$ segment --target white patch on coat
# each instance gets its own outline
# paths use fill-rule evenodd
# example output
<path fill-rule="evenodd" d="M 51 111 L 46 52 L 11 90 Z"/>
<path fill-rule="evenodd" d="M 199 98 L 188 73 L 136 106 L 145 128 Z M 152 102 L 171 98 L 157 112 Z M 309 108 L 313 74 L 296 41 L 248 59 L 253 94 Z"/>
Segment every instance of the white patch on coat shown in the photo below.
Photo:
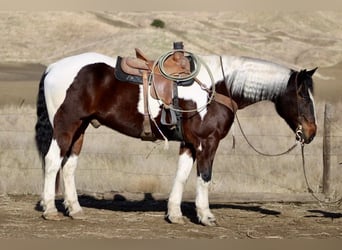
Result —
<path fill-rule="evenodd" d="M 65 98 L 66 92 L 69 87 L 72 83 L 75 77 L 80 70 L 80 69 L 89 64 L 103 62 L 115 68 L 116 58 L 109 57 L 104 55 L 92 52 L 88 52 L 90 53 L 86 53 L 65 58 L 58 61 L 48 66 L 46 70 L 45 84 L 44 89 L 45 93 L 45 98 L 49 115 L 50 122 L 53 124 L 53 119 L 55 114 L 57 110 L 63 102 Z"/>
<path fill-rule="evenodd" d="M 310 89 L 307 91 L 309 92 L 309 96 L 313 106 L 314 116 L 315 120 L 315 124 L 317 127 L 317 120 L 316 109 L 315 105 L 314 98 Z"/>
<path fill-rule="evenodd" d="M 281 65 L 271 62 L 259 59 L 244 57 L 223 56 L 222 58 L 224 70 L 226 77 L 226 84 L 228 89 L 231 89 L 233 96 L 237 96 L 245 98 L 248 100 L 255 102 L 263 100 L 271 100 L 284 92 L 287 86 L 291 73 L 290 69 Z"/>
<path fill-rule="evenodd" d="M 198 147 L 198 151 L 202 151 L 203 150 L 201 142 L 200 145 Z"/>

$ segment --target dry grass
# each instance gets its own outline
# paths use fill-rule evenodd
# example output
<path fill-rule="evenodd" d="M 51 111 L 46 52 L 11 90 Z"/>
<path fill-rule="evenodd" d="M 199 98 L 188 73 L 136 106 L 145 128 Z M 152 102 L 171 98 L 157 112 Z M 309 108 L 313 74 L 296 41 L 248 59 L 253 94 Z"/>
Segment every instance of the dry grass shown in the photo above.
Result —
<path fill-rule="evenodd" d="M 315 75 L 316 85 L 316 96 L 318 100 L 329 101 L 342 101 L 341 95 L 342 61 L 341 45 L 342 37 L 342 17 L 341 12 L 318 11 L 314 12 L 264 12 L 242 11 L 211 13 L 213 12 L 139 12 L 67 12 L 63 11 L 55 12 L 20 12 L 2 11 L 0 15 L 0 82 L 0 92 L 6 93 L 0 100 L 0 105 L 9 102 L 17 105 L 23 102 L 30 105 L 35 103 L 35 99 L 29 99 L 29 95 L 35 96 L 38 81 L 43 70 L 43 66 L 67 56 L 90 51 L 94 51 L 111 56 L 124 55 L 134 55 L 134 48 L 139 47 L 151 58 L 155 58 L 164 52 L 170 50 L 174 41 L 183 41 L 186 49 L 198 54 L 221 54 L 249 56 L 266 59 L 293 67 L 294 69 L 320 67 Z M 156 19 L 162 20 L 166 25 L 163 29 L 152 27 L 151 23 Z M 11 84 L 16 86 L 16 91 L 21 93 L 20 98 L 12 92 Z M 14 69 L 19 62 L 20 71 Z M 24 89 L 23 84 L 29 88 Z"/>
<path fill-rule="evenodd" d="M 98 129 L 90 128 L 86 132 L 85 144 L 80 159 L 77 175 L 78 189 L 97 192 L 116 191 L 159 193 L 168 193 L 176 170 L 178 150 L 178 143 L 172 142 L 169 150 L 165 151 L 161 142 L 156 143 L 143 142 L 127 137 L 109 129 L 102 127 Z M 213 184 L 211 188 L 211 193 L 234 193 L 238 192 L 247 193 L 253 192 L 260 193 L 264 192 L 287 193 L 301 193 L 306 192 L 306 187 L 304 182 L 299 148 L 287 155 L 275 158 L 260 156 L 253 151 L 244 140 L 237 126 L 228 135 L 221 143 L 215 159 Z M 1 147 L 0 168 L 1 177 L 0 186 L 0 192 L 25 193 L 39 193 L 41 188 L 41 165 L 36 152 L 34 139 L 35 109 L 31 106 L 8 106 L 0 109 L 0 143 Z M 271 103 L 260 103 L 238 112 L 243 129 L 252 143 L 263 152 L 276 153 L 286 150 L 294 141 L 294 136 L 283 120 L 277 116 Z M 322 174 L 322 129 L 320 128 L 314 142 L 306 147 L 306 159 L 309 179 L 315 191 L 320 191 Z M 341 117 L 338 111 L 342 104 L 338 103 L 334 110 L 332 122 L 332 127 L 337 128 L 333 133 L 334 137 L 333 144 L 340 147 L 341 143 Z M 333 166 L 333 188 L 338 194 L 341 187 L 340 180 L 341 175 L 337 166 Z M 195 188 L 195 170 L 193 170 L 186 191 L 193 192 Z M 323 127 L 323 105 L 318 103 L 319 128 Z M 332 157 L 334 164 L 338 164 L 334 161 L 341 161 L 341 153 L 334 150 Z M 233 132 L 236 139 L 236 147 L 232 150 L 232 136 Z"/>

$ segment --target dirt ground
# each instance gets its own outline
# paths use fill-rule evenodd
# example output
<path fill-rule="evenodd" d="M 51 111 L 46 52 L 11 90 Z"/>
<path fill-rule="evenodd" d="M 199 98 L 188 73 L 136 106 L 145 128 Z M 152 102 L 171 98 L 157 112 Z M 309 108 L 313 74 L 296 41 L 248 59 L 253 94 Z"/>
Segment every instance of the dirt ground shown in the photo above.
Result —
<path fill-rule="evenodd" d="M 144 200 L 127 200 L 124 196 L 116 194 L 112 199 L 97 199 L 87 196 L 80 196 L 80 201 L 85 213 L 85 220 L 73 220 L 63 215 L 64 211 L 61 199 L 57 200 L 57 207 L 61 213 L 62 221 L 47 221 L 40 217 L 42 213 L 39 204 L 39 196 L 26 195 L 14 196 L 0 195 L 0 239 L 7 239 L 195 239 L 311 239 L 342 239 L 342 209 L 334 207 L 323 207 L 316 203 L 305 204 L 283 203 L 245 203 L 211 204 L 211 208 L 218 221 L 218 227 L 206 227 L 197 223 L 193 202 L 184 202 L 182 208 L 186 223 L 182 225 L 169 224 L 164 218 L 166 207 L 166 200 L 156 200 L 151 196 L 146 196 Z"/>

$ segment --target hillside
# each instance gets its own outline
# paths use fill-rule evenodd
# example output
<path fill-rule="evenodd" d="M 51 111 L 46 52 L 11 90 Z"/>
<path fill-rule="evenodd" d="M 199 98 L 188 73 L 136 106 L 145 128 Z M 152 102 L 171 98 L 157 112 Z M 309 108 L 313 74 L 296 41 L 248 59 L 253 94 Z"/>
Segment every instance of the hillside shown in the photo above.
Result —
<path fill-rule="evenodd" d="M 339 80 L 342 75 L 342 12 L 273 12 L 241 11 L 216 13 L 212 12 L 82 12 L 11 12 L 0 12 L 0 63 L 30 63 L 46 65 L 63 57 L 88 51 L 94 51 L 113 56 L 120 55 L 133 55 L 135 47 L 140 47 L 149 57 L 154 58 L 171 49 L 173 41 L 183 41 L 186 49 L 198 54 L 218 54 L 241 55 L 263 58 L 284 64 L 295 69 L 320 67 L 316 76 L 318 97 L 339 99 L 335 91 L 328 90 L 340 88 Z M 165 24 L 164 29 L 152 27 L 151 24 L 154 19 L 161 19 Z"/>

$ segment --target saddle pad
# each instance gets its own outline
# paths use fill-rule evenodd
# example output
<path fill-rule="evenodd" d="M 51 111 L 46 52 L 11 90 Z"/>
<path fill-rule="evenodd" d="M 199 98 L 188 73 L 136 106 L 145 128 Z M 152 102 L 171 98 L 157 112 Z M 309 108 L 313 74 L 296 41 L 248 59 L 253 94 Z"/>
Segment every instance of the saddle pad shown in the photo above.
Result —
<path fill-rule="evenodd" d="M 138 84 L 142 84 L 143 82 L 142 76 L 138 76 L 125 73 L 122 69 L 121 67 L 122 57 L 118 56 L 117 58 L 117 62 L 115 68 L 114 74 L 116 78 L 117 79 L 124 82 L 128 82 Z"/>

